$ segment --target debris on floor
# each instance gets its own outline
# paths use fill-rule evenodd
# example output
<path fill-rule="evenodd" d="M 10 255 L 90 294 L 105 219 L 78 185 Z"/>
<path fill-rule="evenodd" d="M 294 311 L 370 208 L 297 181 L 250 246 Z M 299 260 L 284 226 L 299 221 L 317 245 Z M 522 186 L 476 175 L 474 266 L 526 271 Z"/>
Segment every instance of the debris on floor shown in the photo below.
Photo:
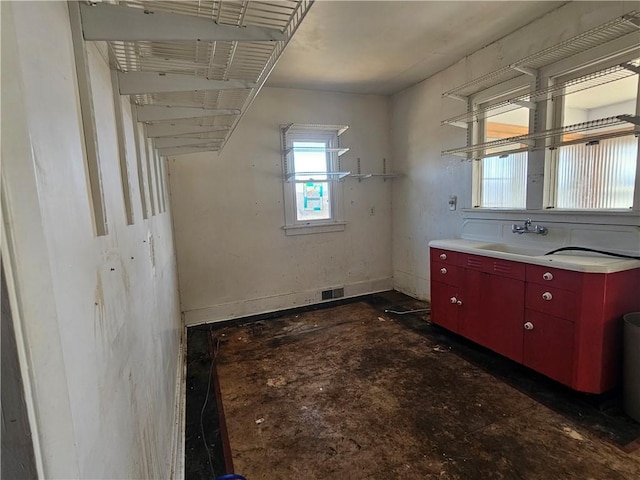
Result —
<path fill-rule="evenodd" d="M 280 387 L 284 386 L 287 383 L 284 377 L 280 376 L 273 378 L 269 378 L 267 381 L 267 385 L 271 387 Z"/>
<path fill-rule="evenodd" d="M 445 347 L 438 345 L 437 345 L 431 349 L 436 352 L 449 352 L 451 349 L 451 347 Z"/>
<path fill-rule="evenodd" d="M 234 468 L 249 478 L 301 478 L 318 480 L 384 478 L 459 480 L 518 478 L 525 480 L 604 478 L 637 480 L 640 463 L 637 453 L 629 454 L 619 447 L 638 437 L 640 427 L 624 423 L 615 409 L 604 412 L 540 379 L 539 375 L 430 324 L 427 315 L 385 316 L 384 309 L 403 311 L 422 308 L 417 302 L 396 292 L 387 292 L 337 306 L 310 310 L 224 328 L 232 338 L 242 337 L 244 341 L 221 345 L 216 364 Z M 188 479 L 209 478 L 206 451 L 198 465 L 187 459 Z M 202 370 L 201 382 L 206 393 L 209 362 L 193 362 L 189 364 Z M 198 397 L 194 410 L 194 433 L 200 431 L 200 415 L 203 399 Z M 194 436 L 186 451 L 201 448 L 203 442 Z M 565 406 L 572 415 L 556 410 Z"/>

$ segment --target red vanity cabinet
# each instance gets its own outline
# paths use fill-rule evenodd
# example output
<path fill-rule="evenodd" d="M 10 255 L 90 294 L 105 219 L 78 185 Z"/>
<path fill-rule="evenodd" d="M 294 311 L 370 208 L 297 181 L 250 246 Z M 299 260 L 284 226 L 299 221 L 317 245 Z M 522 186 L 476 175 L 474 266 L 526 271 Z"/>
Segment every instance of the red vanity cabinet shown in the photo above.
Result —
<path fill-rule="evenodd" d="M 432 321 L 576 390 L 591 393 L 601 393 L 614 387 L 620 379 L 621 354 L 622 314 L 640 310 L 640 268 L 611 273 L 585 273 L 431 248 L 431 297 Z"/>

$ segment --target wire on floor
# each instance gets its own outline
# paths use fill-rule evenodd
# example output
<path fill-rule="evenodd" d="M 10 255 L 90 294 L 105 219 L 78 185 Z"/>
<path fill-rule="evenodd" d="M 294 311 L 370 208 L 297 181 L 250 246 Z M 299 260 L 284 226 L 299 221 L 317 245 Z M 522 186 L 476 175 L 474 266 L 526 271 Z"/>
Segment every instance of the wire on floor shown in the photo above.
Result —
<path fill-rule="evenodd" d="M 431 309 L 430 308 L 426 308 L 424 309 L 420 309 L 404 311 L 398 311 L 389 309 L 385 309 L 384 312 L 386 313 L 390 313 L 398 315 L 403 315 L 417 313 L 430 313 Z"/>
<path fill-rule="evenodd" d="M 210 394 L 212 377 L 216 358 L 219 350 L 220 340 L 216 336 L 216 344 L 212 355 L 211 362 L 208 379 L 207 390 L 205 398 L 201 411 L 200 418 L 200 422 L 201 434 L 203 441 L 207 454 L 209 465 L 211 470 L 212 478 L 216 478 L 215 470 L 214 469 L 210 450 L 206 440 L 205 432 L 203 422 L 203 418 L 204 412 L 208 403 L 209 398 Z M 211 333 L 211 330 L 208 332 Z"/>

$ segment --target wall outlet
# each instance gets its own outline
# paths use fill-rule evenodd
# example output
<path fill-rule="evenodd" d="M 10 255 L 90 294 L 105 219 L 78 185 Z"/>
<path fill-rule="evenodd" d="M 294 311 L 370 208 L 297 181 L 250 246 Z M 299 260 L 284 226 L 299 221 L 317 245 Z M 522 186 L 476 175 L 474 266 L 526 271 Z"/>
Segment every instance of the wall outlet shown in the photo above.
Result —
<path fill-rule="evenodd" d="M 457 196 L 454 195 L 449 197 L 448 206 L 449 204 L 449 210 L 454 211 L 456 210 L 457 206 Z"/>

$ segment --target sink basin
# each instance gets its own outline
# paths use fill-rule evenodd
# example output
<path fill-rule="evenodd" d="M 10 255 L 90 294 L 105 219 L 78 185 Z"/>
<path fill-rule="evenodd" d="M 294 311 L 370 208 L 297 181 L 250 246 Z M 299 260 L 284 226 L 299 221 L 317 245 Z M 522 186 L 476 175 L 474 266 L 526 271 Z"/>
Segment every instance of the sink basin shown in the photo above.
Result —
<path fill-rule="evenodd" d="M 481 245 L 474 247 L 480 250 L 487 250 L 496 252 L 500 252 L 528 256 L 542 256 L 547 251 L 542 249 L 538 249 L 526 246 L 513 245 L 496 243 L 492 244 Z"/>

